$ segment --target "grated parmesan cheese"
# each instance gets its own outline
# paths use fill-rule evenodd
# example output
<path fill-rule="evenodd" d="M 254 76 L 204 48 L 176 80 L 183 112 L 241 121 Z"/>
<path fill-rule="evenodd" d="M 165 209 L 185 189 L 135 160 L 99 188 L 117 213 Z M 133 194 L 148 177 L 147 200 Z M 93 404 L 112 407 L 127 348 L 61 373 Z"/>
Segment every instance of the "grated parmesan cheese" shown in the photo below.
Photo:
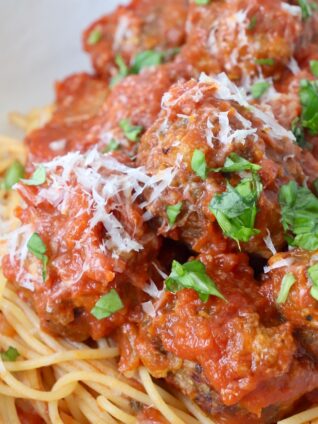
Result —
<path fill-rule="evenodd" d="M 273 243 L 270 232 L 268 229 L 266 229 L 267 233 L 267 234 L 263 239 L 266 246 L 271 252 L 274 256 L 277 252 L 276 249 Z"/>
<path fill-rule="evenodd" d="M 291 5 L 287 3 L 283 2 L 281 4 L 281 8 L 285 11 L 289 13 L 293 16 L 301 16 L 301 10 L 300 6 L 295 5 Z"/>
<path fill-rule="evenodd" d="M 148 315 L 153 318 L 156 316 L 156 311 L 154 306 L 152 302 L 150 301 L 149 301 L 141 304 L 143 311 Z"/>
<path fill-rule="evenodd" d="M 292 265 L 294 261 L 294 258 L 284 258 L 286 259 L 282 259 L 275 262 L 271 265 L 267 266 L 264 267 L 264 273 L 269 273 L 270 271 L 284 267 L 288 267 Z"/>
<path fill-rule="evenodd" d="M 53 151 L 57 151 L 62 150 L 65 148 L 67 142 L 65 141 L 67 140 L 56 140 L 58 141 L 54 141 L 49 144 L 49 148 Z"/>

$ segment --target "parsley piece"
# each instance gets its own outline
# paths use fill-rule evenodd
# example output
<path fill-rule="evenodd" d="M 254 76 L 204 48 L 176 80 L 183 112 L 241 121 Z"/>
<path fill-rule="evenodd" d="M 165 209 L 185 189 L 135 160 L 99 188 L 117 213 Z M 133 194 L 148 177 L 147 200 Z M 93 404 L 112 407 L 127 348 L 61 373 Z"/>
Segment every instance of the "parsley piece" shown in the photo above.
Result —
<path fill-rule="evenodd" d="M 42 273 L 43 281 L 47 280 L 46 279 L 47 273 L 47 268 L 48 258 L 46 254 L 47 250 L 47 249 L 44 243 L 38 233 L 33 233 L 33 234 L 30 238 L 27 244 L 27 247 L 30 253 L 31 253 L 37 258 L 42 261 Z"/>
<path fill-rule="evenodd" d="M 121 55 L 117 54 L 115 58 L 115 63 L 117 64 L 118 68 L 118 73 L 111 79 L 110 83 L 110 87 L 112 88 L 121 81 L 127 76 L 129 75 L 130 71 Z"/>
<path fill-rule="evenodd" d="M 309 267 L 307 271 L 309 276 L 312 283 L 312 286 L 310 292 L 311 296 L 316 300 L 318 300 L 318 263 L 314 265 L 310 267 Z"/>
<path fill-rule="evenodd" d="M 312 15 L 312 7 L 308 0 L 298 0 L 299 6 L 301 7 L 302 15 L 303 20 L 305 20 L 311 17 Z"/>
<path fill-rule="evenodd" d="M 256 172 L 260 170 L 261 166 L 250 162 L 242 157 L 233 152 L 227 158 L 225 162 L 223 167 L 220 168 L 210 169 L 210 171 L 217 172 L 221 172 L 225 173 L 230 172 L 251 171 L 255 171 Z"/>
<path fill-rule="evenodd" d="M 103 150 L 102 152 L 105 153 L 107 153 L 115 151 L 120 149 L 120 144 L 116 139 L 112 138 L 108 144 Z"/>
<path fill-rule="evenodd" d="M 218 297 L 225 300 L 224 296 L 218 290 L 214 281 L 210 278 L 206 272 L 206 269 L 203 263 L 197 260 L 190 261 L 182 265 L 178 261 L 174 260 L 172 264 L 172 269 L 170 274 L 165 283 L 166 287 L 165 289 L 174 293 L 183 289 L 188 288 L 194 289 L 198 293 L 200 298 L 203 302 L 207 301 L 210 295 Z"/>
<path fill-rule="evenodd" d="M 318 77 L 318 60 L 311 60 L 310 63 L 310 67 L 312 74 L 316 77 Z"/>
<path fill-rule="evenodd" d="M 227 190 L 222 193 L 214 195 L 209 207 L 223 231 L 225 235 L 239 242 L 239 241 L 248 242 L 251 237 L 259 233 L 259 230 L 254 228 L 255 220 L 257 212 L 257 203 L 262 190 L 262 185 L 258 176 L 253 174 L 251 177 L 245 178 L 234 188 L 228 181 L 227 183 Z"/>
<path fill-rule="evenodd" d="M 247 27 L 248 30 L 252 30 L 256 27 L 257 23 L 257 18 L 258 17 L 254 16 L 250 19 L 250 22 L 248 26 Z"/>
<path fill-rule="evenodd" d="M 304 129 L 303 126 L 302 126 L 299 118 L 295 118 L 292 122 L 291 127 L 291 129 L 296 139 L 296 144 L 300 146 L 301 147 L 305 147 L 307 144 L 305 137 Z"/>
<path fill-rule="evenodd" d="M 279 201 L 281 208 L 281 220 L 285 233 L 285 237 L 289 245 L 302 248 L 306 250 L 313 250 L 318 249 L 318 199 L 308 188 L 299 186 L 295 181 L 292 181 L 287 184 L 281 186 L 279 194 Z"/>
<path fill-rule="evenodd" d="M 16 360 L 20 355 L 20 354 L 17 349 L 11 346 L 6 350 L 7 351 L 1 352 L 1 357 L 3 361 L 16 361 Z"/>
<path fill-rule="evenodd" d="M 255 62 L 256 64 L 261 65 L 273 66 L 275 64 L 275 60 L 271 58 L 259 58 L 261 59 L 256 59 Z"/>
<path fill-rule="evenodd" d="M 124 306 L 120 297 L 115 289 L 111 289 L 110 292 L 100 298 L 96 303 L 94 307 L 91 311 L 91 313 L 96 319 L 100 320 L 106 318 L 110 316 L 114 313 L 124 308 Z"/>
<path fill-rule="evenodd" d="M 269 89 L 270 85 L 270 83 L 266 81 L 261 81 L 254 83 L 251 88 L 251 93 L 254 99 L 258 99 Z"/>
<path fill-rule="evenodd" d="M 198 5 L 206 5 L 210 4 L 211 0 L 195 0 L 195 4 Z"/>
<path fill-rule="evenodd" d="M 204 180 L 207 178 L 208 169 L 204 152 L 198 149 L 195 149 L 193 155 L 192 154 L 191 167 L 195 174 Z"/>
<path fill-rule="evenodd" d="M 36 186 L 44 184 L 46 181 L 46 171 L 44 167 L 44 166 L 41 165 L 35 170 L 30 179 L 23 179 L 22 181 L 25 185 L 32 186 Z"/>
<path fill-rule="evenodd" d="M 170 225 L 171 226 L 175 224 L 177 218 L 181 211 L 183 203 L 181 202 L 178 203 L 174 205 L 170 205 L 166 207 L 166 211 L 168 219 L 168 221 Z"/>
<path fill-rule="evenodd" d="M 98 43 L 101 39 L 102 37 L 102 33 L 100 29 L 96 28 L 90 32 L 90 33 L 88 37 L 87 42 L 90 45 L 94 45 Z"/>
<path fill-rule="evenodd" d="M 147 67 L 157 66 L 161 64 L 163 61 L 164 57 L 164 53 L 158 51 L 152 50 L 147 50 L 137 54 L 134 59 L 131 67 L 129 72 L 132 74 L 139 74 L 141 70 Z"/>
<path fill-rule="evenodd" d="M 276 301 L 279 304 L 285 303 L 289 294 L 289 291 L 296 281 L 295 277 L 293 273 L 288 273 L 286 274 L 285 274 L 282 280 L 281 285 L 280 291 Z"/>
<path fill-rule="evenodd" d="M 308 129 L 311 134 L 318 134 L 318 81 L 301 80 L 300 85 L 299 94 L 302 107 L 301 122 L 303 127 Z"/>
<path fill-rule="evenodd" d="M 17 160 L 13 162 L 13 163 L 7 170 L 5 174 L 4 179 L 3 185 L 6 190 L 9 190 L 17 183 L 23 178 L 25 170 L 24 169 L 23 165 Z"/>
<path fill-rule="evenodd" d="M 136 126 L 132 125 L 129 119 L 122 119 L 119 124 L 120 127 L 123 131 L 128 140 L 135 142 L 137 142 L 139 138 L 140 133 L 143 131 L 143 127 L 141 126 Z"/>

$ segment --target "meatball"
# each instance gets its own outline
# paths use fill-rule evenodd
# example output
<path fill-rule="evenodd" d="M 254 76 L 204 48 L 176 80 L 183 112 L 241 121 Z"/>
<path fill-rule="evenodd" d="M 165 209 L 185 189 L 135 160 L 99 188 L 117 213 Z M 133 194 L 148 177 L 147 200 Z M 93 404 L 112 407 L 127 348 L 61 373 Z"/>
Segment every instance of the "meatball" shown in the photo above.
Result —
<path fill-rule="evenodd" d="M 8 239 L 9 254 L 3 259 L 3 269 L 6 276 L 36 309 L 43 327 L 55 333 L 83 341 L 90 336 L 96 339 L 106 336 L 128 319 L 128 315 L 137 307 L 145 296 L 140 290 L 147 284 L 161 242 L 147 224 L 143 209 L 139 206 L 141 193 L 147 187 L 153 191 L 154 196 L 159 196 L 165 184 L 169 183 L 169 172 L 153 178 L 147 175 L 143 169 L 134 167 L 132 163 L 118 154 L 102 154 L 93 149 L 86 154 L 72 153 L 55 159 L 39 168 L 30 180 L 19 183 L 18 190 L 25 203 L 25 208 L 18 208 L 17 215 L 23 224 Z M 91 314 L 92 309 L 101 296 L 108 293 L 115 288 L 124 305 L 108 318 L 98 319 Z"/>
<path fill-rule="evenodd" d="M 93 146 L 97 146 L 101 150 L 112 150 L 121 149 L 130 154 L 135 152 L 139 135 L 151 126 L 160 111 L 161 98 L 164 94 L 176 80 L 186 76 L 187 70 L 180 64 L 168 64 L 149 69 L 145 69 L 141 74 L 129 76 L 109 91 L 104 83 L 97 79 L 90 80 L 86 76 L 85 88 L 83 80 L 81 85 L 75 86 L 72 81 L 77 77 L 68 78 L 63 85 L 63 92 L 58 85 L 56 110 L 50 122 L 43 127 L 34 131 L 26 137 L 26 143 L 29 148 L 29 163 L 46 161 L 71 151 L 79 151 L 84 152 Z M 133 129 L 134 135 L 129 135 L 129 128 Z M 129 127 L 124 132 L 123 122 Z M 105 87 L 103 92 L 100 87 Z"/>
<path fill-rule="evenodd" d="M 269 258 L 271 253 L 266 240 L 269 232 L 276 250 L 281 250 L 285 244 L 277 196 L 280 186 L 293 179 L 301 183 L 307 180 L 312 183 L 317 176 L 318 164 L 309 152 L 305 152 L 295 144 L 293 134 L 279 125 L 272 116 L 249 104 L 237 87 L 230 82 L 223 73 L 214 78 L 202 76 L 198 83 L 194 80 L 177 84 L 163 97 L 162 110 L 157 120 L 142 138 L 138 155 L 139 163 L 145 165 L 149 173 L 156 172 L 172 166 L 176 166 L 176 177 L 162 198 L 152 204 L 148 211 L 156 218 L 159 233 L 184 241 L 196 252 L 207 251 L 223 252 L 238 248 L 235 240 L 240 242 L 240 248 L 248 252 Z M 262 184 L 257 203 L 255 229 L 246 238 L 238 234 L 245 224 L 240 222 L 237 235 L 228 230 L 227 223 L 222 226 L 224 235 L 219 225 L 221 221 L 213 210 L 213 202 L 221 202 L 220 195 L 226 191 L 228 193 L 241 182 L 243 186 L 253 173 L 243 172 L 222 173 L 222 167 L 233 154 L 260 166 L 259 177 Z M 180 205 L 180 213 L 172 224 L 168 220 L 168 206 Z M 194 164 L 195 154 L 199 157 L 199 162 Z M 256 195 L 257 189 L 250 188 L 250 192 Z M 226 216 L 232 216 L 231 209 Z"/>
<path fill-rule="evenodd" d="M 116 55 L 120 55 L 124 61 L 128 66 L 132 65 L 134 59 L 138 53 L 150 50 L 155 50 L 169 54 L 169 50 L 180 47 L 183 43 L 185 39 L 185 25 L 188 8 L 188 0 L 176 0 L 172 2 L 169 0 L 133 0 L 128 6 L 119 6 L 116 11 L 109 15 L 103 17 L 95 22 L 84 32 L 83 39 L 84 49 L 90 54 L 93 65 L 97 73 L 106 78 L 116 75 L 118 70 L 115 61 Z"/>
<path fill-rule="evenodd" d="M 236 0 L 227 2 L 219 0 L 203 6 L 191 5 L 187 25 L 187 41 L 181 54 L 186 61 L 192 64 L 197 71 L 213 74 L 223 71 L 227 72 L 231 80 L 242 81 L 260 75 L 279 77 L 287 66 L 293 56 L 303 49 L 304 45 L 308 44 L 313 36 L 313 32 L 311 23 L 313 19 L 309 18 L 310 22 L 302 20 L 300 6 L 292 6 L 285 2 L 274 0 L 267 1 L 257 0 Z"/>
<path fill-rule="evenodd" d="M 284 319 L 288 321 L 295 328 L 305 347 L 318 359 L 318 303 L 313 292 L 313 281 L 311 277 L 311 269 L 317 262 L 317 251 L 292 250 L 294 251 L 277 254 L 270 259 L 268 268 L 266 268 L 267 273 L 263 277 L 263 281 L 262 292 L 277 309 Z M 285 286 L 286 293 L 284 297 L 279 296 Z M 291 285 L 288 292 L 289 283 Z"/>
<path fill-rule="evenodd" d="M 155 313 L 145 318 L 139 327 L 139 331 L 126 328 L 126 336 L 134 346 L 142 362 L 155 378 L 163 378 L 193 400 L 210 415 L 223 418 L 225 422 L 234 416 L 244 418 L 250 422 L 272 422 L 284 413 L 303 394 L 312 390 L 317 382 L 317 372 L 311 362 L 294 359 L 297 349 L 290 323 L 279 324 L 275 312 L 260 294 L 258 285 L 253 278 L 253 272 L 248 264 L 248 257 L 244 254 L 231 254 L 217 256 L 203 255 L 198 258 L 206 267 L 207 275 L 213 280 L 225 299 L 210 296 L 204 303 L 193 289 L 182 289 L 175 294 L 165 292 L 154 306 Z M 121 348 L 121 354 L 131 357 L 131 349 Z M 300 378 L 304 378 L 304 384 L 293 386 Z M 285 384 L 286 392 L 280 389 Z M 124 358 L 120 364 L 127 363 Z M 122 343 L 122 347 L 128 346 Z"/>

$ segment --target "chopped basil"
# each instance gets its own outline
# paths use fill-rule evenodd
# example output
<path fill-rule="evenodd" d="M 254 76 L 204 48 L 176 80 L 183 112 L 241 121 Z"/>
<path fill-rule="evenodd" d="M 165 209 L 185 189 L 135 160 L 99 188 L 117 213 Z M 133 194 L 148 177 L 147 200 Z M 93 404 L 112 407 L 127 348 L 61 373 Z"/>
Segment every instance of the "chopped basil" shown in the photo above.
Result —
<path fill-rule="evenodd" d="M 23 179 L 22 182 L 26 185 L 33 186 L 37 186 L 42 184 L 46 182 L 46 171 L 44 167 L 44 166 L 41 165 L 35 170 L 30 179 Z"/>
<path fill-rule="evenodd" d="M 7 351 L 1 352 L 1 357 L 3 361 L 16 361 L 16 360 L 20 355 L 20 354 L 17 349 L 11 346 L 6 350 Z"/>
<path fill-rule="evenodd" d="M 147 67 L 157 66 L 161 64 L 163 61 L 164 57 L 164 53 L 158 51 L 152 50 L 148 50 L 137 54 L 134 59 L 132 65 L 130 69 L 130 73 L 133 74 L 139 74 L 141 70 Z"/>
<path fill-rule="evenodd" d="M 191 167 L 197 176 L 204 180 L 208 177 L 207 176 L 208 169 L 207 165 L 204 152 L 198 149 L 195 149 L 193 155 L 192 154 Z"/>
<path fill-rule="evenodd" d="M 305 147 L 307 144 L 305 137 L 304 129 L 299 118 L 295 118 L 292 122 L 291 129 L 296 139 L 296 144 L 297 144 L 301 147 Z"/>
<path fill-rule="evenodd" d="M 262 185 L 258 176 L 253 174 L 251 177 L 245 178 L 234 188 L 228 181 L 226 191 L 222 193 L 214 195 L 210 204 L 210 209 L 217 220 L 225 235 L 239 242 L 239 241 L 248 242 L 251 237 L 259 233 L 259 230 L 254 228 L 255 220 L 257 212 L 257 203 L 262 190 Z"/>
<path fill-rule="evenodd" d="M 174 225 L 179 214 L 180 214 L 182 207 L 182 202 L 180 202 L 174 205 L 170 205 L 166 207 L 166 211 L 168 219 L 170 226 Z"/>
<path fill-rule="evenodd" d="M 195 0 L 195 4 L 198 5 L 206 5 L 210 4 L 211 0 Z"/>
<path fill-rule="evenodd" d="M 248 30 L 252 30 L 256 27 L 257 23 L 257 18 L 258 17 L 254 16 L 250 19 L 250 22 L 248 26 L 247 27 Z"/>
<path fill-rule="evenodd" d="M 314 180 L 313 183 L 314 188 L 317 195 L 318 195 L 318 178 Z"/>
<path fill-rule="evenodd" d="M 116 140 L 113 138 L 112 138 L 106 147 L 103 149 L 103 153 L 107 153 L 115 151 L 119 149 L 120 147 L 120 143 Z"/>
<path fill-rule="evenodd" d="M 314 250 L 318 249 L 318 199 L 308 188 L 299 186 L 295 181 L 292 181 L 287 184 L 281 186 L 279 194 L 279 201 L 281 208 L 281 219 L 285 233 L 285 237 L 289 245 L 302 248 L 306 250 Z"/>
<path fill-rule="evenodd" d="M 275 60 L 271 58 L 259 58 L 261 59 L 256 59 L 255 62 L 256 64 L 261 65 L 273 66 L 275 64 Z"/>
<path fill-rule="evenodd" d="M 312 286 L 310 292 L 311 296 L 316 300 L 318 300 L 318 264 L 312 265 L 314 266 L 309 267 L 307 271 L 309 276 L 312 283 Z"/>
<path fill-rule="evenodd" d="M 318 81 L 302 80 L 300 83 L 299 94 L 302 107 L 301 122 L 302 126 L 310 131 L 311 134 L 318 134 Z"/>
<path fill-rule="evenodd" d="M 289 294 L 289 291 L 296 281 L 295 276 L 292 274 L 294 273 L 289 273 L 285 274 L 282 280 L 281 285 L 280 291 L 276 301 L 278 304 L 285 303 Z"/>
<path fill-rule="evenodd" d="M 120 127 L 123 131 L 126 137 L 131 141 L 136 142 L 139 140 L 139 136 L 142 131 L 143 131 L 143 127 L 141 126 L 136 126 L 132 125 L 129 119 L 122 119 L 119 124 Z"/>
<path fill-rule="evenodd" d="M 94 45 L 98 43 L 101 39 L 102 37 L 102 33 L 100 29 L 96 28 L 90 32 L 90 33 L 88 37 L 87 42 L 90 45 Z"/>
<path fill-rule="evenodd" d="M 166 287 L 165 289 L 174 293 L 183 289 L 188 288 L 194 289 L 198 293 L 200 298 L 203 302 L 207 301 L 210 295 L 218 297 L 225 300 L 223 296 L 217 288 L 214 281 L 210 278 L 206 272 L 206 269 L 203 263 L 197 260 L 190 261 L 182 265 L 178 261 L 174 260 L 172 264 L 172 269 L 170 274 L 165 283 Z"/>
<path fill-rule="evenodd" d="M 115 58 L 115 63 L 117 64 L 118 68 L 118 73 L 111 79 L 110 86 L 112 88 L 127 76 L 129 75 L 130 71 L 121 55 L 117 54 Z"/>
<path fill-rule="evenodd" d="M 24 169 L 23 165 L 17 160 L 13 162 L 13 163 L 7 170 L 4 177 L 4 189 L 9 190 L 17 183 L 23 178 L 25 170 Z"/>
<path fill-rule="evenodd" d="M 312 74 L 316 77 L 318 77 L 318 60 L 313 60 L 311 61 L 310 62 L 310 67 Z"/>
<path fill-rule="evenodd" d="M 258 99 L 269 89 L 270 85 L 270 83 L 265 81 L 261 81 L 254 83 L 251 88 L 251 93 L 254 99 Z"/>
<path fill-rule="evenodd" d="M 30 253 L 31 253 L 37 258 L 42 261 L 42 273 L 43 281 L 47 280 L 46 279 L 47 273 L 47 268 L 48 258 L 46 255 L 47 249 L 44 243 L 38 233 L 33 233 L 33 234 L 30 238 L 27 244 L 27 247 Z"/>
<path fill-rule="evenodd" d="M 124 308 L 124 306 L 116 290 L 111 288 L 110 292 L 100 298 L 96 303 L 94 307 L 91 311 L 91 313 L 96 319 L 100 320 L 106 318 L 110 316 L 114 313 Z"/>
<path fill-rule="evenodd" d="M 211 169 L 208 170 L 215 172 L 225 172 L 223 173 L 232 172 L 251 171 L 258 171 L 262 168 L 259 165 L 252 163 L 240 156 L 235 153 L 231 153 L 227 158 L 223 167 L 219 168 Z"/>
<path fill-rule="evenodd" d="M 312 5 L 307 1 L 309 0 L 298 0 L 299 5 L 301 8 L 302 13 L 302 17 L 304 20 L 307 19 L 312 16 Z"/>

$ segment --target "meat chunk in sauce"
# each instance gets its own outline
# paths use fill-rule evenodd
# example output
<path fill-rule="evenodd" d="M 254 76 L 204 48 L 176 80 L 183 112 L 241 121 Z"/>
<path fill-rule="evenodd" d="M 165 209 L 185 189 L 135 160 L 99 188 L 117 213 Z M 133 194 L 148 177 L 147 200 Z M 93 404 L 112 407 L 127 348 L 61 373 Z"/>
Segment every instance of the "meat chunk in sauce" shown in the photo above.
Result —
<path fill-rule="evenodd" d="M 317 251 L 312 252 L 300 250 L 296 250 L 286 253 L 280 253 L 272 257 L 269 262 L 268 273 L 264 274 L 262 292 L 274 306 L 275 305 L 282 317 L 294 327 L 305 348 L 318 359 L 318 332 L 317 328 L 318 318 L 318 307 L 316 298 L 312 295 L 313 285 L 313 281 L 310 275 L 310 270 L 317 262 Z M 292 277 L 292 284 L 289 290 L 285 299 L 279 299 L 279 293 L 281 292 L 283 284 L 286 285 L 286 275 Z"/>
<path fill-rule="evenodd" d="M 213 256 L 206 255 L 198 257 L 206 266 L 207 273 L 214 281 L 227 301 L 211 296 L 206 303 L 202 302 L 195 291 L 191 289 L 184 289 L 174 294 L 166 293 L 155 306 L 156 317 L 145 317 L 138 332 L 131 330 L 130 341 L 134 340 L 136 350 L 142 362 L 156 378 L 163 378 L 193 400 L 205 411 L 214 418 L 220 418 L 224 422 L 232 423 L 244 418 L 250 423 L 272 422 L 289 410 L 293 403 L 305 393 L 311 391 L 317 383 L 318 374 L 314 366 L 306 360 L 298 360 L 294 358 L 297 348 L 290 323 L 279 324 L 274 310 L 259 293 L 259 288 L 253 277 L 253 273 L 248 264 L 248 257 L 243 254 Z M 127 350 L 121 348 L 121 353 L 127 356 Z M 298 384 L 300 379 L 304 380 L 304 384 Z M 286 392 L 281 390 L 282 385 L 286 388 Z M 120 363 L 125 364 L 125 357 Z"/>
<path fill-rule="evenodd" d="M 109 335 L 114 329 L 127 320 L 130 312 L 135 307 L 139 308 L 143 298 L 140 291 L 148 282 L 151 265 L 157 254 L 160 242 L 144 220 L 144 212 L 138 205 L 138 201 L 134 198 L 139 196 L 147 182 L 147 176 L 142 169 L 133 168 L 133 164 L 119 155 L 103 155 L 94 150 L 87 154 L 71 153 L 46 164 L 46 183 L 32 186 L 20 182 L 18 190 L 27 206 L 18 209 L 17 214 L 22 223 L 22 227 L 12 234 L 9 242 L 10 254 L 3 259 L 3 268 L 6 276 L 35 308 L 41 320 L 42 327 L 54 333 L 83 341 L 90 336 L 96 339 Z M 108 318 L 98 320 L 90 312 L 101 296 L 107 294 L 111 289 L 115 289 L 123 302 L 124 306 Z M 45 269 L 41 259 L 28 244 L 34 232 L 40 237 L 45 247 L 47 260 Z M 154 191 L 160 180 L 153 182 L 148 177 L 148 183 Z"/>
<path fill-rule="evenodd" d="M 185 37 L 185 25 L 188 8 L 188 0 L 176 0 L 172 2 L 169 0 L 132 0 L 128 6 L 119 6 L 116 11 L 109 15 L 103 17 L 95 22 L 84 32 L 83 39 L 84 49 L 90 54 L 93 65 L 97 73 L 103 77 L 108 78 L 115 75 L 118 71 L 115 61 L 116 55 L 120 55 L 128 67 L 132 65 L 134 59 L 138 53 L 150 50 L 155 50 L 168 53 L 171 49 L 175 49 L 179 47 L 184 43 Z"/>
<path fill-rule="evenodd" d="M 317 176 L 318 164 L 309 152 L 303 152 L 294 142 L 294 136 L 278 124 L 272 116 L 248 104 L 240 92 L 227 78 L 224 73 L 214 78 L 202 76 L 199 82 L 193 80 L 175 85 L 163 98 L 162 111 L 155 123 L 142 138 L 138 156 L 139 163 L 145 165 L 150 174 L 174 165 L 177 169 L 176 177 L 164 196 L 154 203 L 149 210 L 156 219 L 159 227 L 159 233 L 185 241 L 197 252 L 206 250 L 222 252 L 238 248 L 233 239 L 224 236 L 210 208 L 211 201 L 216 195 L 224 192 L 229 181 L 235 187 L 247 173 L 224 174 L 208 170 L 222 167 L 229 155 L 234 153 L 261 167 L 259 173 L 263 188 L 259 198 L 255 226 L 260 233 L 254 234 L 248 241 L 242 240 L 239 247 L 247 252 L 266 257 L 270 256 L 270 252 L 264 240 L 270 231 L 274 245 L 280 251 L 285 244 L 280 218 L 280 210 L 277 197 L 280 186 L 293 179 L 302 184 L 306 179 L 311 183 Z M 196 149 L 204 155 L 206 163 L 205 176 L 200 176 L 194 171 L 193 159 Z M 182 202 L 182 207 L 174 225 L 169 225 L 167 207 Z"/>
<path fill-rule="evenodd" d="M 69 78 L 63 83 L 58 86 L 57 94 L 56 109 L 50 122 L 43 127 L 34 131 L 26 137 L 26 143 L 29 149 L 29 163 L 46 161 L 72 151 L 79 151 L 84 152 L 93 146 L 97 146 L 101 150 L 121 149 L 130 154 L 134 154 L 137 144 L 138 138 L 134 141 L 128 139 L 121 124 L 124 120 L 128 120 L 129 125 L 139 128 L 139 135 L 153 124 L 160 110 L 161 99 L 163 95 L 176 80 L 186 76 L 187 70 L 180 64 L 168 64 L 149 69 L 145 69 L 141 74 L 128 76 L 110 91 L 102 81 L 88 76 L 82 77 L 76 76 Z M 80 78 L 80 83 L 76 83 Z"/>
<path fill-rule="evenodd" d="M 267 1 L 257 0 L 237 0 L 226 2 L 218 0 L 203 6 L 192 5 L 190 11 L 187 24 L 187 41 L 181 53 L 184 59 L 193 65 L 195 70 L 213 74 L 225 71 L 232 80 L 246 82 L 251 78 L 263 75 L 278 78 L 286 68 L 293 56 L 297 55 L 311 40 L 314 34 L 312 16 L 307 20 L 302 20 L 301 8 L 297 6 L 292 6 L 285 2 L 274 0 Z"/>

